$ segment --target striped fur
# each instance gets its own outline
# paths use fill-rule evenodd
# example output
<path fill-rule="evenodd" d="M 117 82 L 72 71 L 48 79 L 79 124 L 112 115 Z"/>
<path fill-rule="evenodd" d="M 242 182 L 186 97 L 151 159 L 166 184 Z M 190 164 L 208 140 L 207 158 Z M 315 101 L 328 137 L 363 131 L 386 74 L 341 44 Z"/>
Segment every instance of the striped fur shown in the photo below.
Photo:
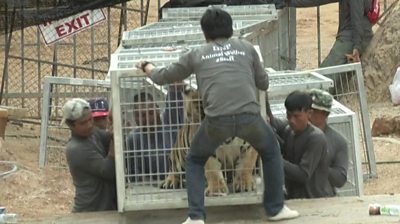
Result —
<path fill-rule="evenodd" d="M 216 154 L 208 159 L 205 166 L 205 173 L 207 181 L 206 195 L 215 196 L 224 195 L 229 193 L 227 181 L 227 172 L 222 172 L 222 170 L 232 170 L 231 174 L 233 175 L 232 180 L 233 187 L 235 191 L 249 191 L 255 189 L 255 181 L 253 177 L 253 173 L 258 156 L 254 148 L 242 139 L 236 137 L 227 139 L 216 151 Z M 185 121 L 178 133 L 176 144 L 172 150 L 169 158 L 170 166 L 170 172 L 162 184 L 161 188 L 179 188 L 184 186 L 183 173 L 185 165 L 185 161 L 187 153 L 194 135 L 199 127 L 204 115 L 199 93 L 193 90 L 189 90 L 185 92 L 184 112 L 185 110 Z"/>

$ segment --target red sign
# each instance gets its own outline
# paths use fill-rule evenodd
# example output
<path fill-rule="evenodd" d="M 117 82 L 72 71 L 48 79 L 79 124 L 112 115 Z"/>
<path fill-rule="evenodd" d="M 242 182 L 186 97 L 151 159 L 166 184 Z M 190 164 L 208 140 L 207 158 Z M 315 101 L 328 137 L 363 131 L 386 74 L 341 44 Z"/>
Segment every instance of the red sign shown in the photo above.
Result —
<path fill-rule="evenodd" d="M 94 25 L 106 20 L 106 17 L 104 13 L 100 8 L 95 10 L 91 10 L 85 11 L 75 15 L 60 20 L 48 22 L 44 23 L 46 24 L 39 25 L 39 28 L 46 44 L 48 45 L 67 37 L 82 31 Z"/>

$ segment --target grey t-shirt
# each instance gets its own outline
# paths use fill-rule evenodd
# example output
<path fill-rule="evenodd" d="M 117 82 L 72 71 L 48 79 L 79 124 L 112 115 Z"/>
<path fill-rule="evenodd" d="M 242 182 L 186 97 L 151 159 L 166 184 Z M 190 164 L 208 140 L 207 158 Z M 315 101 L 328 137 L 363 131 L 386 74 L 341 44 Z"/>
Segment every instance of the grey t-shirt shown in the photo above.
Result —
<path fill-rule="evenodd" d="M 66 147 L 66 157 L 75 188 L 75 194 L 72 212 L 85 212 L 92 211 L 115 210 L 117 209 L 115 170 L 115 166 L 114 159 L 107 156 L 109 146 L 111 139 L 111 135 L 100 129 L 94 127 L 92 135 L 89 139 L 74 135 L 72 135 Z"/>
<path fill-rule="evenodd" d="M 244 113 L 259 113 L 260 110 L 257 98 L 257 89 L 264 90 L 268 90 L 268 77 L 261 63 L 258 55 L 252 44 L 245 40 L 234 38 L 228 39 L 219 39 L 208 43 L 192 50 L 180 57 L 179 61 L 164 68 L 157 68 L 152 71 L 151 78 L 154 82 L 160 85 L 182 80 L 186 78 L 192 74 L 196 74 L 197 85 L 202 97 L 205 114 L 210 117 L 229 115 Z"/>

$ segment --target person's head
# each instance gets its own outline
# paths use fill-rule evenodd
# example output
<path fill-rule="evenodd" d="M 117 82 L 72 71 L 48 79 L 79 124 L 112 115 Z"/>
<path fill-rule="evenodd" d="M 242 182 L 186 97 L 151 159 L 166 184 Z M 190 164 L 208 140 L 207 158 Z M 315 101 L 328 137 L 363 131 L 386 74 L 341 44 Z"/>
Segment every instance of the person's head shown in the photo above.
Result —
<path fill-rule="evenodd" d="M 145 129 L 149 126 L 153 126 L 157 124 L 161 124 L 161 120 L 160 113 L 159 109 L 157 105 L 154 101 L 153 97 L 150 93 L 142 92 L 134 96 L 134 117 L 136 125 L 140 126 Z"/>
<path fill-rule="evenodd" d="M 85 99 L 75 98 L 66 102 L 63 107 L 63 123 L 67 124 L 73 134 L 83 137 L 90 137 L 93 127 L 93 120 L 89 103 Z"/>
<path fill-rule="evenodd" d="M 200 24 L 204 35 L 207 41 L 211 41 L 220 38 L 229 38 L 233 35 L 232 20 L 230 14 L 220 8 L 214 7 L 207 9 L 203 15 L 200 21 Z"/>
<path fill-rule="evenodd" d="M 310 95 L 312 99 L 312 106 L 311 104 L 312 111 L 310 115 L 310 119 L 311 123 L 318 127 L 322 129 L 324 129 L 326 125 L 327 119 L 330 113 L 332 105 L 333 100 L 333 96 L 330 93 L 323 90 L 317 89 L 314 89 L 310 90 Z"/>
<path fill-rule="evenodd" d="M 300 91 L 294 91 L 288 95 L 285 101 L 285 105 L 287 116 L 288 122 L 292 130 L 297 133 L 300 132 L 304 131 L 308 124 L 310 111 L 312 102 L 311 96 L 308 93 Z"/>
<path fill-rule="evenodd" d="M 94 121 L 94 125 L 103 130 L 107 129 L 108 123 L 109 105 L 107 101 L 103 98 L 95 98 L 97 99 L 92 99 L 88 100 L 92 113 L 92 114 Z"/>

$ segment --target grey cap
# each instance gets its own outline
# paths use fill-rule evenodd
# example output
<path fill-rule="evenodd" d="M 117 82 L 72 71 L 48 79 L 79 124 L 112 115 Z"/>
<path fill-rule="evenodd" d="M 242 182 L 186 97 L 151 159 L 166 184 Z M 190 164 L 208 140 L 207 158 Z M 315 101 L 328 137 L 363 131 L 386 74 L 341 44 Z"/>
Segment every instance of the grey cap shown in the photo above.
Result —
<path fill-rule="evenodd" d="M 91 112 L 90 104 L 86 100 L 79 98 L 73 98 L 65 103 L 63 107 L 63 119 L 62 123 L 65 123 L 66 120 L 70 120 L 73 121 L 77 120 L 81 118 L 86 114 Z"/>
<path fill-rule="evenodd" d="M 313 101 L 311 107 L 311 108 L 328 112 L 332 111 L 331 110 L 332 105 L 333 97 L 329 92 L 319 89 L 314 89 L 310 90 L 310 96 L 311 96 Z"/>

